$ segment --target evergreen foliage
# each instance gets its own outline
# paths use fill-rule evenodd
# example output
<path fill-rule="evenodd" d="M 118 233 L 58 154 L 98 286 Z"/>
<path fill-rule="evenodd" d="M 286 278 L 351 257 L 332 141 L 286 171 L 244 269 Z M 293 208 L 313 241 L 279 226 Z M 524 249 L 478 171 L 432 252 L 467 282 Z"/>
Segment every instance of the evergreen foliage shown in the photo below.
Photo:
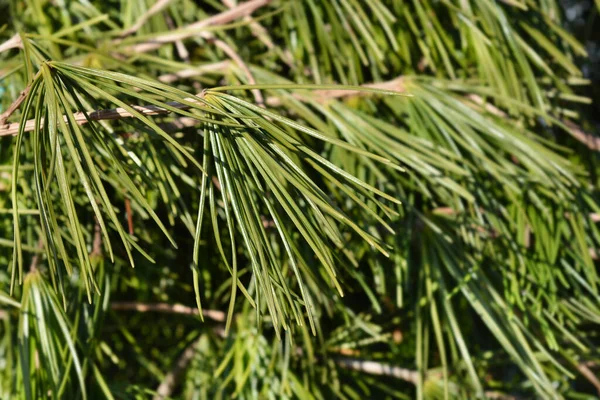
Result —
<path fill-rule="evenodd" d="M 0 0 L 0 182 L 0 357 L 0 399 L 280 399 L 395 399 L 551 398 L 590 399 L 600 394 L 600 301 L 598 269 L 600 206 L 596 161 L 600 140 L 590 133 L 588 81 L 580 70 L 588 53 L 564 22 L 564 8 L 553 0 L 69 0 Z"/>

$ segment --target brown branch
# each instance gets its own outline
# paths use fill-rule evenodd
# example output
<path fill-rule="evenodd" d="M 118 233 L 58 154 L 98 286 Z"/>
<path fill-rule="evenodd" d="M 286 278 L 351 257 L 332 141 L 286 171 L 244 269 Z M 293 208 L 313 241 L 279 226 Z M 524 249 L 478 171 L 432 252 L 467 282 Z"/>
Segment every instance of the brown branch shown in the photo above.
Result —
<path fill-rule="evenodd" d="M 217 190 L 220 191 L 222 191 L 220 182 L 216 176 L 213 176 L 212 178 L 212 182 Z"/>
<path fill-rule="evenodd" d="M 503 118 L 507 117 L 507 114 L 503 111 L 491 104 L 485 101 L 481 96 L 474 94 L 470 94 L 466 96 L 466 97 L 473 101 L 475 103 L 481 106 L 483 106 L 486 111 L 490 112 L 490 113 Z"/>
<path fill-rule="evenodd" d="M 433 215 L 434 214 L 445 215 L 455 215 L 460 213 L 450 207 L 439 207 L 432 210 Z"/>
<path fill-rule="evenodd" d="M 134 235 L 133 215 L 131 207 L 131 203 L 129 198 L 125 198 L 125 199 L 124 203 L 128 226 L 128 231 L 130 235 Z"/>
<path fill-rule="evenodd" d="M 188 64 L 190 60 L 189 56 L 189 52 L 181 40 L 177 40 L 176 42 L 175 40 L 175 46 L 177 51 L 180 58 Z M 177 29 L 171 17 L 165 11 L 165 20 L 169 29 L 173 30 Z M 169 1 L 171 0 L 166 0 Z"/>
<path fill-rule="evenodd" d="M 258 39 L 271 51 L 275 51 L 276 47 L 271 38 L 267 30 L 260 23 L 256 21 L 249 15 L 248 15 L 243 18 L 244 22 L 248 22 L 253 35 Z M 284 50 L 281 54 L 282 59 L 286 65 L 287 65 L 291 68 L 295 68 L 292 53 L 288 50 Z M 236 5 L 233 0 L 222 0 L 223 4 L 225 4 L 228 8 L 233 9 Z"/>
<path fill-rule="evenodd" d="M 167 132 L 171 132 L 198 125 L 199 121 L 196 119 L 189 117 L 180 117 L 171 122 L 167 122 L 158 124 L 161 128 Z"/>
<path fill-rule="evenodd" d="M 172 369 L 165 376 L 156 390 L 156 394 L 154 395 L 153 400 L 163 400 L 169 397 L 177 385 L 195 354 L 198 344 L 202 338 L 201 336 L 185 349 L 177 360 Z"/>
<path fill-rule="evenodd" d="M 419 371 L 407 369 L 376 361 L 345 357 L 335 357 L 334 362 L 343 368 L 361 372 L 372 375 L 387 376 L 396 378 L 417 385 L 419 380 Z M 169 396 L 177 385 L 193 357 L 199 338 L 185 349 L 175 364 L 173 368 L 165 377 L 157 389 L 157 395 L 152 399 L 160 400 Z M 148 312 L 152 311 L 188 315 L 197 315 L 197 309 L 179 304 L 157 303 L 119 302 L 114 302 L 110 304 L 112 310 L 125 310 L 141 312 Z M 225 313 L 217 310 L 203 310 L 204 316 L 218 322 L 225 322 Z M 515 397 L 498 392 L 485 392 L 487 397 L 497 399 L 517 399 Z M 214 330 L 220 337 L 225 337 L 224 331 L 220 326 Z M 297 352 L 302 356 L 303 350 L 298 347 Z M 437 374 L 429 374 L 428 377 L 435 377 Z M 587 368 L 585 364 L 580 364 L 579 368 L 583 366 Z"/>
<path fill-rule="evenodd" d="M 177 79 L 207 72 L 217 71 L 219 67 L 229 65 L 222 63 L 211 64 L 158 77 L 162 82 L 169 83 Z M 132 117 L 134 116 L 123 108 L 93 111 L 88 114 L 90 120 L 94 121 L 105 120 L 113 120 Z M 332 99 L 353 96 L 361 96 L 369 93 L 353 90 L 317 90 L 312 93 L 318 100 L 323 102 Z M 234 50 L 224 42 L 214 38 L 215 44 L 221 48 L 233 61 L 237 63 L 247 76 L 249 83 L 255 84 L 256 82 L 249 68 Z M 398 91 L 405 91 L 402 76 L 393 80 L 363 85 L 364 87 Z M 145 115 L 159 115 L 171 113 L 170 111 L 154 105 L 132 106 L 132 108 Z M 19 133 L 19 122 L 0 126 L 0 136 L 13 136 Z M 81 111 L 73 114 L 76 124 L 83 125 L 89 121 Z M 31 119 L 25 122 L 24 132 L 35 130 L 35 120 Z M 176 102 L 168 102 L 170 106 L 186 111 L 191 106 Z M 252 90 L 257 104 L 263 104 L 263 98 L 259 90 Z M 276 106 L 282 104 L 278 98 L 268 98 L 266 104 Z M 211 38 L 212 34 L 207 33 L 202 36 Z M 197 102 L 197 99 L 185 99 L 191 102 Z M 296 95 L 301 101 L 306 99 L 298 95 Z M 66 116 L 62 117 L 69 122 Z M 198 98 L 203 96 L 199 93 Z M 255 2 L 247 2 L 246 4 Z"/>
<path fill-rule="evenodd" d="M 19 34 L 16 34 L 0 45 L 0 53 L 1 53 L 10 49 L 15 48 L 21 48 L 23 47 L 22 40 Z"/>
<path fill-rule="evenodd" d="M 275 49 L 275 46 L 269 35 L 267 30 L 259 23 L 253 20 L 253 19 L 250 15 L 246 15 L 243 19 L 244 21 L 249 22 L 250 28 L 254 36 L 260 40 L 269 50 Z M 236 3 L 232 0 L 222 0 L 222 3 L 230 9 L 234 9 L 236 7 Z"/>
<path fill-rule="evenodd" d="M 316 90 L 311 93 L 311 98 L 321 103 L 324 103 L 331 100 L 359 96 L 368 96 L 374 94 L 372 93 L 358 90 L 332 89 L 334 90 Z M 406 92 L 406 88 L 404 82 L 404 77 L 400 76 L 392 80 L 361 85 L 362 87 L 369 88 L 387 90 L 399 92 Z M 270 97 L 266 99 L 266 104 L 273 107 L 280 106 L 282 103 L 280 99 L 276 97 Z M 294 97 L 301 101 L 307 102 L 308 98 L 304 95 L 294 94 Z"/>
<path fill-rule="evenodd" d="M 585 145 L 590 149 L 596 151 L 600 151 L 600 137 L 591 134 L 586 132 L 576 124 L 570 121 L 565 121 L 563 122 L 570 130 L 570 132 L 573 137 Z"/>
<path fill-rule="evenodd" d="M 312 93 L 323 101 L 348 97 L 368 95 L 372 93 L 350 90 L 317 90 Z M 405 92 L 406 88 L 404 82 L 404 77 L 400 76 L 392 80 L 361 85 L 366 88 L 370 88 L 401 92 Z"/>
<path fill-rule="evenodd" d="M 39 263 L 41 257 L 41 253 L 35 253 L 33 257 L 29 268 L 29 272 L 33 272 L 37 271 L 37 266 Z M 43 249 L 44 245 L 44 241 L 42 237 L 40 237 L 37 244 L 36 248 L 39 249 Z"/>
<path fill-rule="evenodd" d="M 490 400 L 515 400 L 519 399 L 518 397 L 510 395 L 505 394 L 505 393 L 494 391 L 486 391 L 485 393 L 485 397 Z"/>
<path fill-rule="evenodd" d="M 0 115 L 0 126 L 4 125 L 6 121 L 22 103 L 27 97 L 31 89 L 31 85 L 28 85 L 19 95 L 15 101 L 9 106 L 7 110 Z"/>
<path fill-rule="evenodd" d="M 187 315 L 196 316 L 198 315 L 198 309 L 180 304 L 158 303 L 123 302 L 111 302 L 111 309 L 115 311 L 125 311 L 148 312 L 156 312 Z M 219 322 L 225 322 L 226 318 L 226 313 L 217 310 L 203 309 L 202 312 L 204 317 Z"/>
<path fill-rule="evenodd" d="M 163 400 L 170 397 L 173 391 L 179 383 L 196 352 L 196 349 L 202 337 L 200 337 L 186 347 L 175 363 L 172 368 L 164 377 L 157 389 L 153 400 Z M 219 336 L 223 338 L 225 337 L 224 330 L 220 327 L 216 327 L 212 329 Z"/>
<path fill-rule="evenodd" d="M 165 8 L 172 0 L 157 0 L 155 4 L 149 9 L 129 28 L 123 32 L 120 36 L 120 38 L 124 38 L 134 33 L 144 25 L 151 17 L 159 12 Z"/>
<path fill-rule="evenodd" d="M 419 380 L 419 371 L 393 366 L 388 364 L 375 361 L 358 359 L 356 358 L 343 358 L 335 358 L 334 361 L 343 368 L 357 371 L 372 375 L 387 376 L 392 377 L 417 385 Z M 519 398 L 517 397 L 494 391 L 486 391 L 485 394 L 486 398 L 492 399 L 511 400 L 515 400 Z M 439 374 L 429 374 L 428 377 L 434 377 Z"/>
<path fill-rule="evenodd" d="M 196 67 L 187 69 L 181 70 L 177 72 L 169 74 L 165 74 L 158 77 L 158 80 L 164 83 L 170 83 L 174 82 L 178 80 L 192 77 L 202 75 L 206 73 L 217 72 L 221 72 L 229 68 L 231 63 L 229 60 L 208 64 L 201 65 Z"/>
<path fill-rule="evenodd" d="M 98 256 L 102 254 L 102 237 L 101 228 L 99 223 L 97 219 L 95 221 L 94 230 L 94 234 L 92 246 L 92 250 L 90 254 L 90 256 Z"/>
<path fill-rule="evenodd" d="M 123 108 L 117 108 L 113 109 L 93 111 L 88 113 L 89 120 L 93 121 L 108 120 L 114 120 L 133 117 L 135 116 Z M 138 106 L 132 105 L 131 107 L 141 114 L 149 116 L 169 114 L 172 111 L 153 105 Z M 5 136 L 13 136 L 19 133 L 20 123 L 13 123 L 0 126 L 0 137 Z M 78 112 L 73 114 L 74 120 L 78 125 L 82 125 L 88 122 L 88 119 L 83 112 Z M 182 110 L 188 110 L 192 106 L 176 102 L 167 102 L 169 106 Z M 25 122 L 24 132 L 29 132 L 35 130 L 35 120 L 32 119 Z M 197 99 L 188 98 L 184 100 L 194 103 L 198 103 Z M 70 122 L 67 117 L 63 116 L 66 122 Z M 202 93 L 195 95 L 202 98 Z"/>
<path fill-rule="evenodd" d="M 141 53 L 151 51 L 161 47 L 164 44 L 186 39 L 198 35 L 198 31 L 206 27 L 226 24 L 237 19 L 251 14 L 256 10 L 272 2 L 272 0 L 251 0 L 241 4 L 231 9 L 189 25 L 179 32 L 168 33 L 144 43 L 137 44 L 126 48 L 126 51 L 133 53 Z"/>
<path fill-rule="evenodd" d="M 248 84 L 255 85 L 256 81 L 252 73 L 249 68 L 243 60 L 237 53 L 233 48 L 231 48 L 228 44 L 221 40 L 213 37 L 211 39 L 218 48 L 219 48 L 230 58 L 237 64 L 246 76 Z M 262 95 L 260 90 L 256 89 L 252 89 L 251 92 L 253 95 L 257 104 L 258 105 L 264 107 L 264 99 Z"/>
<path fill-rule="evenodd" d="M 600 380 L 599 380 L 597 375 L 585 364 L 581 363 L 577 365 L 577 368 L 582 375 L 595 387 L 599 395 L 600 395 Z"/>
<path fill-rule="evenodd" d="M 335 358 L 335 362 L 342 367 L 348 369 L 362 372 L 373 375 L 390 376 L 417 385 L 419 380 L 419 373 L 416 371 L 398 367 L 374 361 L 357 359 L 355 358 Z"/>

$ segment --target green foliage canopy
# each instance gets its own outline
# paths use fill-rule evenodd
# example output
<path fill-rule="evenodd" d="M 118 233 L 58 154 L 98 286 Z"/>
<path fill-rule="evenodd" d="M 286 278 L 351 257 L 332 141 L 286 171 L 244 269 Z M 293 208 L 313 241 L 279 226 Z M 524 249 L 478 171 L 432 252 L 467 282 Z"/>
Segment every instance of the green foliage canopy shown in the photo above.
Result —
<path fill-rule="evenodd" d="M 303 0 L 181 0 L 89 1 L 11 0 L 0 3 L 0 85 L 3 91 L 0 132 L 0 261 L 8 267 L 0 271 L 0 398 L 106 399 L 155 398 L 347 398 L 590 398 L 600 386 L 597 378 L 600 308 L 597 250 L 600 239 L 596 165 L 598 140 L 585 130 L 587 98 L 579 93 L 588 82 L 578 68 L 588 53 L 562 22 L 563 9 L 557 1 Z"/>

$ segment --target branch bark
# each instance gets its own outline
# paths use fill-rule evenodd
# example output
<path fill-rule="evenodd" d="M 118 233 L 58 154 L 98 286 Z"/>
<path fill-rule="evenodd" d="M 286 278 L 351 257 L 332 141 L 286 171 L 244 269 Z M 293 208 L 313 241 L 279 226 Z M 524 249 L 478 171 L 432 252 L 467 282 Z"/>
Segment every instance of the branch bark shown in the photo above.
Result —
<path fill-rule="evenodd" d="M 260 23 L 256 21 L 249 15 L 248 15 L 243 18 L 244 21 L 249 22 L 251 31 L 253 35 L 261 41 L 270 51 L 276 51 L 276 48 L 268 32 Z M 282 50 L 281 55 L 282 59 L 290 68 L 294 69 L 295 67 L 292 54 L 289 50 Z M 236 7 L 235 0 L 222 0 L 223 4 L 225 4 L 228 8 L 232 9 Z"/>
<path fill-rule="evenodd" d="M 270 50 L 274 49 L 275 46 L 269 35 L 267 30 L 259 23 L 253 20 L 253 19 L 250 15 L 246 15 L 243 19 L 244 21 L 249 22 L 252 33 L 257 38 Z M 230 9 L 233 9 L 237 6 L 234 0 L 222 0 L 222 3 Z"/>
<path fill-rule="evenodd" d="M 22 42 L 21 38 L 19 34 L 16 34 L 10 38 L 0 45 L 0 53 L 1 53 L 10 49 L 15 48 L 22 48 Z"/>
<path fill-rule="evenodd" d="M 1 114 L 0 115 L 0 126 L 5 124 L 6 121 L 22 103 L 27 97 L 31 89 L 31 85 L 28 85 L 20 94 L 14 102 L 10 105 L 6 111 Z"/>
<path fill-rule="evenodd" d="M 150 9 L 149 9 L 141 16 L 138 19 L 133 25 L 122 33 L 120 37 L 124 38 L 134 33 L 144 25 L 151 17 L 159 12 L 169 5 L 172 0 L 157 0 Z"/>
<path fill-rule="evenodd" d="M 99 223 L 97 219 L 95 219 L 94 229 L 94 233 L 92 246 L 92 250 L 90 254 L 90 256 L 100 256 L 102 253 L 102 237 L 101 228 Z"/>
<path fill-rule="evenodd" d="M 211 34 L 211 39 L 215 45 L 219 48 L 230 58 L 237 64 L 244 73 L 248 81 L 248 84 L 253 85 L 257 83 L 252 73 L 249 68 L 243 60 L 234 49 L 230 47 L 227 43 L 219 39 L 214 38 Z M 256 89 L 252 89 L 251 92 L 253 95 L 258 106 L 264 107 L 264 99 L 262 95 L 260 90 Z"/>
<path fill-rule="evenodd" d="M 178 359 L 173 367 L 165 376 L 156 390 L 156 394 L 153 398 L 153 400 L 163 400 L 169 397 L 177 385 L 195 354 L 197 346 L 202 337 L 200 337 L 187 347 L 185 349 Z"/>
<path fill-rule="evenodd" d="M 600 380 L 599 380 L 597 375 L 585 364 L 581 363 L 577 365 L 577 368 L 584 378 L 588 380 L 596 389 L 598 393 L 599 397 L 600 395 Z"/>
<path fill-rule="evenodd" d="M 202 75 L 206 73 L 216 72 L 220 72 L 230 67 L 231 62 L 228 60 L 224 61 L 208 64 L 199 65 L 199 66 L 192 68 L 181 70 L 177 72 L 169 74 L 165 74 L 158 77 L 158 80 L 164 83 L 172 83 L 178 80 L 192 77 Z"/>
<path fill-rule="evenodd" d="M 570 121 L 562 121 L 570 130 L 570 132 L 575 139 L 579 141 L 585 145 L 590 149 L 596 151 L 600 151 L 600 137 L 598 137 L 586 132 L 580 127 L 574 123 Z"/>
<path fill-rule="evenodd" d="M 33 272 L 37 271 L 37 267 L 41 258 L 41 253 L 35 253 L 33 257 L 29 268 L 29 272 Z M 38 249 L 43 249 L 44 245 L 44 241 L 42 237 L 41 236 L 38 240 L 36 247 Z"/>
<path fill-rule="evenodd" d="M 238 6 L 198 22 L 189 25 L 179 32 L 175 32 L 163 35 L 147 42 L 127 47 L 126 51 L 133 53 L 141 53 L 151 51 L 160 48 L 163 44 L 175 42 L 179 40 L 183 40 L 198 35 L 198 31 L 209 26 L 221 25 L 226 24 L 241 17 L 250 15 L 256 10 L 272 2 L 272 0 L 251 0 L 238 5 Z"/>
<path fill-rule="evenodd" d="M 117 108 L 113 109 L 92 111 L 88 113 L 89 120 L 93 121 L 106 120 L 114 120 L 133 117 L 133 114 L 122 108 Z M 154 105 L 134 106 L 133 104 L 132 108 L 141 113 L 148 116 L 169 114 L 171 111 L 165 109 Z M 13 136 L 19 133 L 20 123 L 11 123 L 0 127 L 0 137 L 5 136 Z M 79 126 L 89 122 L 83 112 L 78 112 L 73 114 L 75 121 Z M 192 108 L 188 105 L 177 102 L 168 102 L 167 104 L 175 108 L 183 110 L 187 110 Z M 24 132 L 29 132 L 35 130 L 35 120 L 32 119 L 25 122 Z M 188 98 L 187 101 L 195 103 L 198 100 Z M 69 122 L 66 116 L 63 116 L 66 122 Z M 196 95 L 202 97 L 202 93 Z"/>
<path fill-rule="evenodd" d="M 175 42 L 176 49 L 179 56 L 184 62 L 189 64 L 190 59 L 189 58 L 189 52 L 185 46 L 182 40 L 179 40 Z M 169 14 L 165 12 L 164 14 L 166 23 L 170 30 L 171 29 L 175 31 L 176 27 L 172 19 Z"/>
<path fill-rule="evenodd" d="M 372 95 L 372 93 L 355 90 L 343 90 L 316 90 L 312 92 L 311 97 L 317 101 L 323 103 L 332 100 L 357 96 L 367 96 Z M 404 83 L 405 78 L 401 76 L 392 80 L 360 85 L 363 87 L 401 92 L 406 92 L 405 81 Z M 266 104 L 272 107 L 280 106 L 282 102 L 278 97 L 270 97 L 266 99 Z M 297 94 L 293 95 L 299 100 L 303 101 L 307 101 L 307 97 Z"/>
<path fill-rule="evenodd" d="M 371 93 L 351 90 L 314 90 L 314 95 L 324 101 L 333 99 L 346 98 L 346 97 L 359 96 L 371 95 Z M 405 79 L 402 75 L 396 78 L 388 81 L 386 81 L 360 85 L 366 88 L 370 88 L 401 92 L 406 92 Z"/>
<path fill-rule="evenodd" d="M 190 307 L 180 304 L 158 303 L 123 302 L 111 302 L 111 309 L 115 311 L 125 311 L 148 312 L 156 312 L 197 316 L 198 314 L 198 308 Z M 226 318 L 226 313 L 217 310 L 203 309 L 203 316 L 217 322 L 225 322 Z"/>
<path fill-rule="evenodd" d="M 398 367 L 387 364 L 374 361 L 364 360 L 353 358 L 336 358 L 335 362 L 339 365 L 344 368 L 362 372 L 373 375 L 390 376 L 417 385 L 419 378 L 419 373 L 416 371 Z"/>

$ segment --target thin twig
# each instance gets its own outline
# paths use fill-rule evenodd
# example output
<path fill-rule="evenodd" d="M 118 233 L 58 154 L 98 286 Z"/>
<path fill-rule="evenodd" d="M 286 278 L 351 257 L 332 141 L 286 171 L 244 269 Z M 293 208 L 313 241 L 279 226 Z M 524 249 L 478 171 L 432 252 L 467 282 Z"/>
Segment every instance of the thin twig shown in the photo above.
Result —
<path fill-rule="evenodd" d="M 304 102 L 311 100 L 315 100 L 321 103 L 325 103 L 331 100 L 359 96 L 368 96 L 374 93 L 357 90 L 334 89 L 332 90 L 316 90 L 311 93 L 310 98 L 305 95 L 296 94 L 292 95 L 297 99 Z M 362 87 L 369 88 L 387 90 L 399 92 L 406 92 L 406 88 L 404 82 L 404 77 L 400 76 L 392 80 L 361 85 Z M 273 107 L 280 106 L 282 103 L 281 99 L 277 97 L 270 97 L 266 99 L 266 104 Z"/>
<path fill-rule="evenodd" d="M 124 38 L 134 33 L 142 27 L 151 17 L 164 9 L 172 0 L 157 0 L 156 3 L 141 16 L 138 19 L 132 26 L 123 32 L 120 36 L 120 38 Z"/>
<path fill-rule="evenodd" d="M 419 371 L 407 369 L 376 361 L 345 357 L 334 357 L 334 362 L 343 368 L 361 372 L 372 375 L 387 376 L 396 378 L 417 385 L 419 380 Z M 199 338 L 185 349 L 175 364 L 173 368 L 165 377 L 157 389 L 157 395 L 152 399 L 160 400 L 170 396 L 189 364 L 195 353 Z M 179 304 L 157 303 L 119 302 L 114 302 L 110 304 L 112 310 L 126 310 L 142 312 L 153 311 L 189 315 L 197 315 L 197 309 Z M 217 310 L 203 310 L 204 316 L 219 322 L 225 322 L 225 313 Z M 499 392 L 489 391 L 485 393 L 488 398 L 511 400 L 518 399 L 516 397 Z M 218 326 L 215 330 L 219 336 L 224 337 L 224 331 Z M 578 369 L 582 367 L 590 371 L 585 364 L 579 364 Z M 298 354 L 303 355 L 303 348 L 297 348 Z M 428 377 L 435 377 L 437 374 L 428 374 Z"/>
<path fill-rule="evenodd" d="M 189 56 L 189 52 L 185 46 L 182 40 L 179 40 L 175 41 L 175 46 L 178 54 L 181 59 L 187 63 L 189 63 L 190 59 Z M 175 30 L 176 27 L 172 19 L 169 14 L 165 12 L 165 20 L 169 29 L 174 30 Z"/>
<path fill-rule="evenodd" d="M 124 203 L 128 226 L 128 232 L 130 235 L 134 235 L 133 215 L 131 206 L 131 202 L 129 198 L 127 197 L 126 196 Z"/>
<path fill-rule="evenodd" d="M 182 376 L 196 353 L 196 348 L 202 337 L 202 336 L 197 339 L 185 349 L 177 360 L 172 369 L 165 376 L 156 390 L 156 393 L 152 400 L 162 400 L 168 398 L 176 387 Z"/>
<path fill-rule="evenodd" d="M 22 48 L 22 40 L 19 34 L 16 34 L 0 45 L 0 53 L 1 53 L 10 49 L 15 48 Z"/>
<path fill-rule="evenodd" d="M 236 63 L 245 74 L 249 84 L 256 85 L 256 81 L 252 73 L 246 64 L 233 48 L 231 48 L 228 44 L 221 40 L 213 37 L 211 41 L 219 48 L 230 58 Z M 252 89 L 251 92 L 253 95 L 257 104 L 262 107 L 264 107 L 264 99 L 262 95 L 260 90 L 256 89 Z"/>
<path fill-rule="evenodd" d="M 518 397 L 510 395 L 505 394 L 505 393 L 494 391 L 486 391 L 485 393 L 485 397 L 490 400 L 515 400 L 519 399 Z"/>
<path fill-rule="evenodd" d="M 95 220 L 94 229 L 94 234 L 92 246 L 92 250 L 90 254 L 90 256 L 98 256 L 102 254 L 102 237 L 101 228 L 99 223 L 97 219 Z"/>
<path fill-rule="evenodd" d="M 370 93 L 361 91 L 347 90 L 317 90 L 313 92 L 315 96 L 323 101 L 348 97 L 369 95 Z M 391 80 L 361 85 L 366 88 L 370 88 L 401 92 L 401 93 L 406 91 L 403 75 Z"/>
<path fill-rule="evenodd" d="M 180 304 L 158 303 L 123 302 L 111 302 L 111 309 L 113 310 L 145 312 L 156 312 L 187 315 L 198 316 L 198 309 Z M 217 310 L 203 309 L 202 312 L 204 317 L 217 322 L 225 322 L 226 318 L 226 313 Z"/>
<path fill-rule="evenodd" d="M 253 19 L 250 15 L 246 15 L 243 19 L 244 21 L 249 22 L 252 33 L 257 38 L 270 50 L 274 49 L 275 46 L 269 35 L 267 30 L 259 23 L 253 20 Z M 231 0 L 222 0 L 222 3 L 230 9 L 235 9 L 236 5 L 235 1 Z"/>
<path fill-rule="evenodd" d="M 260 23 L 256 21 L 249 15 L 248 15 L 243 18 L 244 22 L 248 22 L 253 35 L 258 39 L 271 51 L 276 51 L 276 47 L 271 38 L 267 30 Z M 291 68 L 295 68 L 292 53 L 288 50 L 283 50 L 281 54 L 282 59 L 286 65 L 287 65 Z M 223 4 L 225 4 L 228 8 L 233 9 L 236 5 L 233 0 L 222 0 Z"/>
<path fill-rule="evenodd" d="M 483 106 L 485 110 L 499 117 L 506 118 L 508 115 L 503 111 L 496 107 L 490 103 L 485 101 L 481 96 L 474 94 L 468 94 L 466 97 L 470 99 L 472 101 L 480 106 Z"/>
<path fill-rule="evenodd" d="M 133 117 L 135 116 L 123 108 L 117 108 L 113 109 L 92 111 L 88 113 L 89 120 L 93 121 L 108 120 L 114 120 Z M 168 114 L 172 111 L 153 105 L 137 106 L 130 106 L 140 113 L 147 116 Z M 19 123 L 12 123 L 0 127 L 0 137 L 5 136 L 15 136 L 19 131 Z M 73 114 L 75 122 L 79 125 L 87 124 L 88 120 L 83 112 L 78 112 Z M 165 104 L 181 110 L 188 110 L 192 106 L 176 102 L 169 102 Z M 25 122 L 24 132 L 29 132 L 35 130 L 35 118 Z M 184 100 L 194 103 L 198 103 L 197 99 L 188 98 Z M 66 116 L 63 116 L 66 122 L 70 122 Z M 202 93 L 195 95 L 202 98 Z M 40 124 L 43 126 L 43 119 Z"/>
<path fill-rule="evenodd" d="M 179 117 L 172 121 L 158 124 L 163 130 L 167 132 L 171 132 L 180 130 L 184 128 L 190 127 L 197 126 L 199 122 L 198 120 L 190 117 Z"/>
<path fill-rule="evenodd" d="M 228 60 L 224 61 L 208 64 L 200 65 L 193 68 L 186 69 L 173 73 L 161 75 L 158 78 L 158 80 L 164 83 L 172 83 L 180 79 L 183 79 L 201 75 L 208 73 L 215 72 L 221 72 L 228 69 L 232 63 Z"/>
<path fill-rule="evenodd" d="M 9 106 L 7 110 L 0 115 L 0 126 L 4 125 L 7 120 L 22 103 L 27 97 L 31 89 L 31 85 L 28 85 L 19 95 L 15 101 Z"/>
<path fill-rule="evenodd" d="M 586 364 L 582 363 L 581 363 L 577 365 L 577 368 L 582 375 L 595 387 L 598 393 L 599 396 L 600 394 L 600 381 L 597 376 Z"/>
<path fill-rule="evenodd" d="M 168 33 L 153 39 L 147 42 L 133 45 L 125 49 L 127 52 L 136 53 L 141 53 L 151 51 L 159 48 L 164 44 L 186 39 L 198 35 L 198 31 L 209 26 L 222 25 L 237 19 L 251 14 L 256 10 L 272 2 L 272 0 L 252 0 L 243 3 L 234 8 L 215 15 L 187 26 L 183 29 L 177 32 Z"/>
<path fill-rule="evenodd" d="M 29 269 L 30 272 L 34 272 L 37 271 L 37 267 L 41 258 L 41 253 L 35 253 L 32 259 Z M 36 248 L 39 249 L 43 249 L 44 245 L 44 241 L 42 237 L 40 237 L 37 244 Z"/>
<path fill-rule="evenodd" d="M 362 372 L 373 375 L 391 376 L 411 383 L 417 385 L 419 378 L 419 373 L 416 371 L 398 367 L 374 361 L 357 359 L 355 358 L 335 358 L 335 362 L 339 365 L 344 368 Z"/>
<path fill-rule="evenodd" d="M 390 365 L 388 364 L 375 361 L 358 359 L 356 358 L 340 358 L 342 357 L 333 359 L 337 364 L 344 368 L 361 372 L 372 375 L 387 376 L 392 377 L 417 385 L 419 380 L 419 372 L 417 371 Z M 486 391 L 485 394 L 486 398 L 501 400 L 517 400 L 518 397 L 495 391 Z M 429 377 L 435 376 L 435 374 L 428 374 Z"/>
<path fill-rule="evenodd" d="M 199 35 L 201 36 L 211 43 L 215 44 L 215 46 L 221 49 L 229 58 L 235 62 L 246 76 L 248 83 L 255 86 L 257 82 L 248 66 L 236 51 L 224 41 L 215 37 L 215 35 L 211 32 L 203 32 Z M 259 89 L 252 89 L 251 92 L 253 95 L 257 104 L 262 107 L 264 107 L 264 99 Z"/>
<path fill-rule="evenodd" d="M 574 123 L 570 121 L 562 121 L 570 130 L 570 132 L 574 138 L 582 143 L 587 146 L 590 150 L 600 151 L 600 137 L 591 134 L 586 132 L 580 127 Z"/>

